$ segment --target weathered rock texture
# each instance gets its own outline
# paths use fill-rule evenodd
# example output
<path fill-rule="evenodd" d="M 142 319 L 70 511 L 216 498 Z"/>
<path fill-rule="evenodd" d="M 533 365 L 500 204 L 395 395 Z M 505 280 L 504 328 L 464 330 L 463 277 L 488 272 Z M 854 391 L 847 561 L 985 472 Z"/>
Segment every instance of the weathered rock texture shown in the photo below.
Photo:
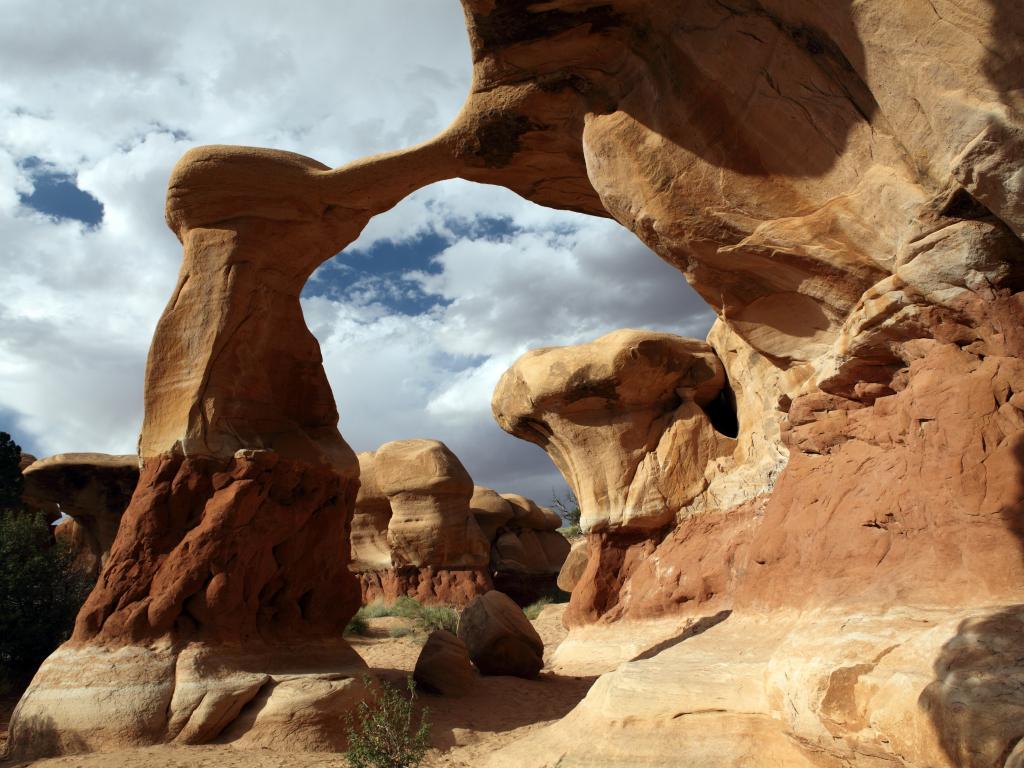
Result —
<path fill-rule="evenodd" d="M 732 451 L 733 441 L 717 433 L 704 409 L 720 396 L 725 382 L 723 367 L 708 344 L 653 332 L 621 330 L 582 346 L 534 350 L 526 354 L 502 377 L 494 393 L 493 408 L 498 424 L 511 433 L 541 445 L 566 477 L 579 502 L 583 530 L 645 531 L 660 528 L 674 520 L 676 514 L 706 489 L 705 469 L 711 461 Z"/>
<path fill-rule="evenodd" d="M 428 637 L 416 662 L 413 676 L 417 685 L 430 692 L 453 696 L 460 696 L 470 691 L 475 684 L 477 673 L 473 666 L 465 643 L 456 636 L 446 630 L 435 630 Z"/>
<path fill-rule="evenodd" d="M 421 186 L 451 176 L 504 185 L 536 203 L 615 217 L 682 273 L 720 316 L 708 340 L 731 388 L 739 429 L 698 456 L 658 456 L 668 411 L 656 391 L 644 410 L 599 390 L 610 407 L 591 433 L 600 460 L 589 469 L 552 433 L 547 439 L 575 485 L 590 477 L 591 552 L 568 618 L 577 623 L 674 613 L 731 618 L 600 681 L 568 725 L 535 740 L 548 746 L 529 759 L 545 765 L 645 763 L 709 765 L 1002 766 L 1020 764 L 1022 739 L 1019 605 L 1023 593 L 1024 443 L 1021 360 L 1024 107 L 1024 14 L 1011 2 L 988 0 L 823 0 L 697 0 L 693 2 L 464 0 L 475 75 L 466 105 L 447 130 L 426 144 L 331 170 L 306 157 L 265 150 L 208 146 L 188 152 L 172 173 L 166 219 L 186 247 L 180 279 L 155 334 L 146 375 L 141 481 L 72 641 L 43 666 L 12 721 L 11 743 L 17 755 L 215 735 L 273 745 L 272 734 L 323 747 L 334 704 L 356 694 L 336 631 L 358 602 L 345 543 L 359 465 L 336 430 L 337 414 L 298 296 L 312 269 L 353 240 L 369 218 Z M 639 482 L 621 469 L 634 461 L 634 443 L 612 440 L 636 421 L 656 425 Z M 537 411 L 569 431 L 571 407 L 554 392 Z M 290 695 L 280 659 L 301 660 L 307 697 Z M 638 751 L 645 742 L 673 745 L 672 760 Z M 696 342 L 677 342 L 701 359 L 714 369 L 714 356 Z M 685 482 L 665 481 L 669 460 L 686 467 Z M 796 611 L 792 625 L 766 618 L 768 612 Z M 299 639 L 333 649 L 318 656 L 299 647 Z M 680 396 L 698 408 L 699 391 L 687 384 Z M 731 670 L 727 688 L 712 674 Z"/>
<path fill-rule="evenodd" d="M 106 559 L 117 532 L 121 518 L 131 499 L 139 480 L 139 464 L 137 456 L 115 456 L 91 453 L 54 455 L 34 462 L 24 469 L 24 502 L 31 508 L 43 512 L 48 519 L 57 520 L 62 512 L 72 518 L 58 526 L 55 532 L 75 552 L 77 563 L 88 573 L 95 577 Z"/>
<path fill-rule="evenodd" d="M 569 547 L 564 538 L 554 531 L 561 525 L 558 515 L 519 495 L 501 496 L 489 489 L 474 485 L 459 459 L 441 442 L 421 439 L 397 441 L 382 445 L 377 451 L 359 454 L 361 484 L 353 515 L 350 568 L 359 578 L 364 604 L 378 600 L 390 603 L 404 594 L 426 603 L 467 604 L 478 595 L 493 588 L 495 580 L 522 600 L 530 601 L 550 587 Z"/>
<path fill-rule="evenodd" d="M 474 599 L 461 613 L 458 628 L 458 638 L 465 644 L 471 660 L 482 673 L 488 675 L 508 675 L 529 678 L 536 677 L 543 666 L 544 643 L 517 603 L 502 592 L 493 590 Z"/>

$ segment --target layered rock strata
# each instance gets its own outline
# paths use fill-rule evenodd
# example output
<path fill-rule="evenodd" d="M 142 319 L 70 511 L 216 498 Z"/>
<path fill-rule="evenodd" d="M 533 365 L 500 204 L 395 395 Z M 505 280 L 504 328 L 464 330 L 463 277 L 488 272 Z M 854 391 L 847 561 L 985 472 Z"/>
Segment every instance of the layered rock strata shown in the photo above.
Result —
<path fill-rule="evenodd" d="M 131 499 L 139 480 L 139 464 L 137 456 L 114 456 L 103 454 L 85 453 L 81 454 L 60 454 L 35 461 L 24 469 L 24 499 L 27 506 L 43 512 L 48 519 L 58 519 L 62 513 L 70 517 L 55 529 L 55 535 L 70 547 L 83 570 L 95 578 L 107 557 L 117 532 L 121 518 Z"/>

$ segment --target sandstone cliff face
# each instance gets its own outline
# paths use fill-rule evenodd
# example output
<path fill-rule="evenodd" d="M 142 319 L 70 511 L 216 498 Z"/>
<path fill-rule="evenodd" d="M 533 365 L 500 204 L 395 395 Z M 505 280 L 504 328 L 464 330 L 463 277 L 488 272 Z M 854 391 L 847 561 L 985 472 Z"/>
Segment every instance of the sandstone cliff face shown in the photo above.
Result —
<path fill-rule="evenodd" d="M 166 218 L 185 246 L 181 277 L 155 334 L 147 369 L 141 481 L 72 641 L 47 661 L 15 713 L 10 740 L 16 755 L 168 740 L 202 741 L 217 736 L 258 744 L 325 748 L 340 711 L 359 695 L 350 653 L 335 633 L 359 602 L 344 543 L 358 484 L 358 462 L 336 430 L 337 412 L 297 298 L 312 269 L 353 240 L 369 218 L 425 184 L 452 176 L 505 185 L 537 203 L 615 217 L 681 272 L 720 315 L 707 343 L 662 339 L 666 360 L 700 361 L 715 373 L 669 394 L 672 365 L 654 360 L 651 390 L 628 383 L 634 359 L 597 354 L 624 342 L 607 338 L 585 351 L 601 372 L 596 393 L 522 363 L 503 397 L 509 429 L 545 445 L 586 504 L 590 553 L 569 616 L 579 625 L 660 616 L 693 624 L 602 679 L 569 719 L 511 755 L 515 765 L 676 764 L 681 753 L 695 765 L 1014 766 L 1023 760 L 1021 626 L 1024 436 L 1021 359 L 1024 107 L 1024 16 L 1010 2 L 737 0 L 696 2 L 464 0 L 474 66 L 472 93 L 449 129 L 427 144 L 332 169 L 304 157 L 266 150 L 206 146 L 188 153 L 172 173 Z M 701 407 L 703 383 L 725 379 L 735 401 L 737 436 L 719 435 Z M 599 461 L 588 467 L 575 441 L 592 445 Z M 401 488 L 410 505 L 430 505 L 416 489 Z M 583 371 L 575 351 L 549 352 Z"/>
<path fill-rule="evenodd" d="M 35 461 L 24 469 L 24 501 L 30 508 L 42 511 L 48 519 L 57 520 L 62 512 L 72 518 L 56 528 L 54 533 L 64 540 L 76 554 L 76 561 L 86 572 L 95 577 L 108 555 L 118 529 L 122 515 L 129 503 L 139 479 L 138 457 L 134 456 L 116 456 L 89 453 L 85 454 L 60 454 Z"/>

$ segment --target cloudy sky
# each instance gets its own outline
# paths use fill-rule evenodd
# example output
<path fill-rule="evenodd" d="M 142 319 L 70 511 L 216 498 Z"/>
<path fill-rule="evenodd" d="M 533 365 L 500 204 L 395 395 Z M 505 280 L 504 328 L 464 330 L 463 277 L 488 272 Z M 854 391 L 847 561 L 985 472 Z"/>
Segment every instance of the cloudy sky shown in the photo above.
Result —
<path fill-rule="evenodd" d="M 0 428 L 37 456 L 73 451 L 133 452 L 140 423 L 143 372 L 150 335 L 175 283 L 181 247 L 162 221 L 165 186 L 172 164 L 190 146 L 208 143 L 255 145 L 296 151 L 331 165 L 422 141 L 442 129 L 458 110 L 471 80 L 468 47 L 458 0 L 307 0 L 297 3 L 223 0 L 195 3 L 29 0 L 0 0 L 0 376 Z M 489 400 L 498 377 L 528 348 L 585 341 L 620 327 L 649 327 L 703 338 L 713 317 L 679 276 L 616 223 L 538 207 L 505 190 L 456 180 L 427 187 L 372 221 L 359 239 L 316 272 L 303 295 L 307 322 L 319 340 L 341 415 L 340 430 L 357 451 L 406 436 L 442 439 L 458 454 L 478 483 L 547 500 L 565 485 L 541 449 L 502 433 L 491 419 Z"/>

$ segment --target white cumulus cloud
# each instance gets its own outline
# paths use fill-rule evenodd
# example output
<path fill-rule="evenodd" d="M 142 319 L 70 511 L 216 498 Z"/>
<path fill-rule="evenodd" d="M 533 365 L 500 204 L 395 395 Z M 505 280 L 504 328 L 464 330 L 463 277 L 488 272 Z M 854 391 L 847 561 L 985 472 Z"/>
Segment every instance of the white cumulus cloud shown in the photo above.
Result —
<path fill-rule="evenodd" d="M 164 190 L 171 167 L 185 150 L 199 143 L 232 143 L 294 150 L 332 165 L 422 141 L 442 129 L 456 113 L 469 87 L 470 61 L 461 8 L 457 0 L 322 0 L 285 5 L 263 1 L 212 0 L 202 6 L 154 2 L 69 4 L 52 0 L 0 0 L 0 256 L 5 282 L 0 297 L 0 427 L 38 454 L 84 450 L 133 452 L 141 417 L 142 377 L 150 335 L 175 283 L 181 247 L 163 223 Z M 445 242 L 428 267 L 377 275 L 370 257 L 362 280 L 349 290 L 304 298 L 308 323 L 321 342 L 345 437 L 360 451 L 400 437 L 433 437 L 449 443 L 479 482 L 548 499 L 551 488 L 564 485 L 541 449 L 502 433 L 491 419 L 489 400 L 494 384 L 515 357 L 532 346 L 579 342 L 625 326 L 653 327 L 697 336 L 706 332 L 711 315 L 675 272 L 614 222 L 540 208 L 503 189 L 452 181 L 425 188 L 372 221 L 351 249 L 371 256 L 377 243 L 416 243 L 429 233 Z M 19 201 L 32 192 L 34 162 L 65 175 L 104 206 L 97 226 L 41 213 Z M 395 312 L 395 301 L 414 294 L 433 307 L 415 314 Z M 332 262 L 317 280 L 347 268 Z"/>

